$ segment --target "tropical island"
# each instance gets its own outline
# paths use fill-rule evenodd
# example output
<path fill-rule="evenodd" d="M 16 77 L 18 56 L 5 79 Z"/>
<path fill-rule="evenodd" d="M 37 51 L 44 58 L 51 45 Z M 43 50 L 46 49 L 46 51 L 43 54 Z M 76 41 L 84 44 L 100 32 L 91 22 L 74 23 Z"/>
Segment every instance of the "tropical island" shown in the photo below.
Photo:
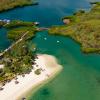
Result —
<path fill-rule="evenodd" d="M 35 4 L 33 5 L 39 4 L 34 0 L 0 0 L 0 12 L 9 10 L 17 7 L 21 7 L 31 5 Z"/>
<path fill-rule="evenodd" d="M 32 55 L 32 49 L 34 50 L 35 47 L 32 43 L 31 45 L 31 49 L 29 45 L 28 43 L 30 38 L 31 39 L 34 35 L 35 36 L 36 31 L 36 27 L 35 27 L 34 23 L 30 22 L 16 21 L 11 21 L 8 25 L 8 23 L 3 27 L 6 27 L 8 30 L 8 34 L 7 34 L 9 39 L 12 41 L 12 45 L 7 49 L 0 53 L 0 64 L 3 64 L 5 66 L 4 69 L 0 69 L 0 83 L 1 81 L 4 85 L 6 81 L 8 81 L 13 78 L 17 75 L 20 74 L 24 74 L 31 71 L 32 65 L 32 60 L 34 57 L 34 52 Z M 17 67 L 18 66 L 20 67 Z"/>
<path fill-rule="evenodd" d="M 7 35 L 8 39 L 12 42 L 10 46 L 6 49 L 0 52 L 0 97 L 4 100 L 8 100 L 25 99 L 25 98 L 27 94 L 31 89 L 42 85 L 43 82 L 47 82 L 47 80 L 52 78 L 58 73 L 62 70 L 62 66 L 58 64 L 56 58 L 50 55 L 44 54 L 37 54 L 37 49 L 36 45 L 32 42 L 31 43 L 31 39 L 35 37 L 37 32 L 47 29 L 46 30 L 49 28 L 43 28 L 36 26 L 39 24 L 36 22 L 31 22 L 19 20 L 12 20 L 3 19 L 5 20 L 0 20 L 0 27 L 3 28 L 7 29 Z M 82 52 L 89 53 L 93 52 L 100 53 L 100 6 L 100 2 L 95 2 L 97 3 L 93 3 L 92 2 L 93 6 L 91 10 L 92 11 L 86 12 L 83 10 L 81 10 L 75 13 L 71 16 L 67 16 L 62 19 L 65 25 L 59 26 L 53 26 L 49 29 L 49 33 L 52 35 L 58 35 L 67 36 L 73 39 L 81 45 Z M 17 93 L 16 94 L 16 95 L 13 94 Z"/>
<path fill-rule="evenodd" d="M 30 91 L 38 86 L 42 86 L 41 85 L 43 82 L 44 84 L 53 78 L 58 73 L 62 70 L 62 66 L 57 63 L 56 58 L 50 55 L 44 54 L 38 54 L 36 53 L 37 49 L 35 44 L 32 42 L 31 41 L 35 36 L 38 31 L 46 30 L 49 28 L 42 27 L 38 27 L 39 22 L 31 22 L 19 20 L 17 20 L 1 19 L 0 22 L 0 28 L 5 28 L 7 31 L 7 38 L 11 41 L 11 45 L 7 48 L 5 50 L 1 50 L 0 53 L 0 98 L 2 98 L 4 100 L 13 100 L 20 99 L 24 100 Z M 0 12 L 6 11 L 17 7 L 21 7 L 29 5 L 37 5 L 38 3 L 34 0 L 0 0 Z"/>
<path fill-rule="evenodd" d="M 80 10 L 72 15 L 73 16 L 67 16 L 62 19 L 65 25 L 59 26 L 53 26 L 49 29 L 49 33 L 53 35 L 59 35 L 66 36 L 71 38 L 80 44 L 81 46 L 82 51 L 86 53 L 100 53 L 100 2 L 91 3 L 93 2 L 90 3 L 93 5 L 93 6 L 91 10 L 87 12 L 83 11 L 85 10 Z"/>
<path fill-rule="evenodd" d="M 5 20 L 1 20 L 1 27 L 5 28 L 8 30 L 7 35 L 8 38 L 12 43 L 9 47 L 0 53 L 0 90 L 2 93 L 0 91 L 0 96 L 4 99 L 2 100 L 11 100 L 14 92 L 17 92 L 16 96 L 13 97 L 13 100 L 15 100 L 19 98 L 23 98 L 24 93 L 26 98 L 27 93 L 30 89 L 34 87 L 34 88 L 47 80 L 52 78 L 53 77 L 59 72 L 60 72 L 62 68 L 61 65 L 57 64 L 56 59 L 53 57 L 49 55 L 38 54 L 36 53 L 37 49 L 34 43 L 31 42 L 31 39 L 35 37 L 36 33 L 36 32 L 41 31 L 47 29 L 36 26 L 38 25 L 38 22 L 29 22 L 18 20 L 12 20 L 12 21 L 3 19 Z M 6 92 L 9 95 L 5 96 Z M 18 89 L 24 90 L 19 92 L 20 91 Z M 28 86 L 27 87 L 26 85 L 30 85 Z M 23 86 L 25 87 L 26 86 L 24 89 Z M 14 86 L 14 90 L 13 88 Z M 12 92 L 13 90 L 13 94 Z M 56 67 L 53 67 L 54 66 Z M 28 80 L 29 79 L 31 80 Z M 23 81 L 23 84 L 22 83 Z M 12 97 L 9 97 L 10 96 Z"/>

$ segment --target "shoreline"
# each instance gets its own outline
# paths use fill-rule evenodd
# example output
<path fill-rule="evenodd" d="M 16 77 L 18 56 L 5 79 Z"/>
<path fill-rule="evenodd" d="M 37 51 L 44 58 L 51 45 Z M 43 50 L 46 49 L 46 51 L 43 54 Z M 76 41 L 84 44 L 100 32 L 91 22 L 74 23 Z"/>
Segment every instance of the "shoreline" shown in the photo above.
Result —
<path fill-rule="evenodd" d="M 34 5 L 39 5 L 39 2 L 33 2 L 33 3 L 21 5 L 22 6 L 18 5 L 17 5 L 13 7 L 6 9 L 0 10 L 0 13 L 3 13 L 17 8 L 23 8 L 29 6 L 34 6 L 32 5 L 36 6 Z"/>
<path fill-rule="evenodd" d="M 29 93 L 30 94 L 33 94 L 33 90 L 35 93 L 39 88 L 43 86 L 51 80 L 62 70 L 62 66 L 58 64 L 56 58 L 50 55 L 44 54 L 38 54 L 38 59 L 36 59 L 36 65 L 33 65 L 33 68 L 31 73 L 25 75 L 25 77 L 19 76 L 17 76 L 17 81 L 20 83 L 16 84 L 15 85 L 15 80 L 14 78 L 11 82 L 7 83 L 4 87 L 4 90 L 0 91 L 0 96 L 2 99 L 3 100 L 20 100 L 25 97 L 26 99 L 26 97 L 30 97 Z M 41 70 L 41 74 L 37 75 L 33 72 L 38 69 L 41 68 L 42 72 Z"/>
<path fill-rule="evenodd" d="M 30 100 L 30 97 L 35 93 L 41 88 L 47 84 L 54 79 L 55 79 L 58 74 L 60 74 L 61 70 L 62 72 L 62 67 L 58 69 L 57 69 L 55 73 L 53 73 L 51 77 L 43 82 L 43 85 L 42 83 L 37 85 L 37 86 L 32 88 L 29 93 L 28 91 L 26 97 L 28 99 L 26 100 Z M 34 90 L 33 91 L 33 89 L 34 89 Z M 19 100 L 19 99 L 18 98 L 18 100 Z"/>

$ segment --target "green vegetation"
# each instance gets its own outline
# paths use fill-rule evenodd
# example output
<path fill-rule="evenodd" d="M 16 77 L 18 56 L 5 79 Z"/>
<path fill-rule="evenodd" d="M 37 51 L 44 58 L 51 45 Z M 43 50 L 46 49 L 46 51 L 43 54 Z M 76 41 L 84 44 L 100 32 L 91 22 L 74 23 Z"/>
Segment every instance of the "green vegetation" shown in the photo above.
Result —
<path fill-rule="evenodd" d="M 32 5 L 36 3 L 35 0 L 0 0 L 0 12 L 4 11 L 15 8 L 16 7 L 22 7 L 28 5 Z"/>
<path fill-rule="evenodd" d="M 100 2 L 90 2 L 90 4 L 100 4 Z"/>
<path fill-rule="evenodd" d="M 1 27 L 6 24 L 5 22 L 1 21 L 0 22 L 0 27 Z"/>
<path fill-rule="evenodd" d="M 13 22 L 8 23 L 10 24 L 4 25 L 4 28 L 7 28 L 8 32 L 8 34 L 7 34 L 9 39 L 13 41 L 11 48 L 6 52 L 4 54 L 2 58 L 1 60 L 0 58 L 0 64 L 3 64 L 4 66 L 4 68 L 2 69 L 0 69 L 0 82 L 4 83 L 7 82 L 12 79 L 18 75 L 27 74 L 25 73 L 30 73 L 32 68 L 32 59 L 35 58 L 35 56 L 34 58 L 36 52 L 34 48 L 35 48 L 35 46 L 31 41 L 31 45 L 30 43 L 30 39 L 32 39 L 35 35 L 36 31 L 37 33 L 37 28 L 32 22 L 16 21 L 11 21 Z M 39 75 L 39 70 L 38 71 L 37 69 L 36 74 Z"/>
<path fill-rule="evenodd" d="M 3 83 L 8 81 L 8 80 L 13 78 L 17 75 L 19 75 L 31 72 L 32 67 L 32 63 L 31 59 L 32 59 L 34 55 L 33 56 L 32 51 L 30 51 L 28 47 L 27 42 L 23 40 L 24 41 L 22 41 L 17 44 L 10 50 L 5 54 L 2 60 L 0 60 L 1 63 L 5 65 L 4 69 L 1 70 L 0 75 L 0 82 L 4 82 Z"/>
<path fill-rule="evenodd" d="M 34 26 L 34 23 L 33 22 L 29 22 L 18 20 L 12 20 L 9 24 L 5 24 L 5 28 L 14 28 L 22 26 Z"/>
<path fill-rule="evenodd" d="M 25 33 L 26 32 L 28 31 L 28 34 L 23 38 L 26 40 L 31 39 L 34 35 L 35 37 L 35 34 L 37 30 L 37 28 L 35 24 L 33 23 L 35 22 L 29 22 L 18 20 L 13 20 L 8 23 L 3 23 L 5 22 L 1 21 L 1 27 L 3 27 L 7 29 L 8 30 L 8 34 L 7 35 L 9 39 L 15 41 L 21 38 Z"/>
<path fill-rule="evenodd" d="M 17 40 L 21 38 L 25 33 L 26 32 L 28 31 L 28 34 L 23 38 L 26 40 L 31 39 L 34 35 L 35 37 L 36 30 L 35 26 L 31 26 L 33 27 L 25 27 L 15 28 L 8 32 L 8 38 L 12 40 Z"/>
<path fill-rule="evenodd" d="M 49 31 L 50 34 L 56 35 L 60 35 L 67 36 L 73 39 L 81 45 L 81 48 L 83 52 L 88 53 L 100 53 L 100 4 L 99 2 L 97 3 L 92 7 L 91 11 L 87 12 L 85 12 L 82 10 L 80 10 L 80 11 L 73 14 L 72 16 L 64 17 L 64 19 L 67 18 L 71 19 L 71 23 L 67 25 L 57 26 L 52 26 Z"/>
<path fill-rule="evenodd" d="M 37 75 L 40 75 L 41 73 L 41 69 L 37 69 L 34 73 Z"/>

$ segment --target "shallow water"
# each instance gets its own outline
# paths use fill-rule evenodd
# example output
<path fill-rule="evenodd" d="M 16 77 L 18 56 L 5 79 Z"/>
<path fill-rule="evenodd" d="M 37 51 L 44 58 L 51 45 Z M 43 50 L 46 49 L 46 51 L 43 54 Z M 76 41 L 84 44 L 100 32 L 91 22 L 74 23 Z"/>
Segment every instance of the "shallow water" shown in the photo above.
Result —
<path fill-rule="evenodd" d="M 31 97 L 31 100 L 99 100 L 100 98 L 99 93 L 100 95 L 100 83 L 96 80 L 100 79 L 100 73 L 99 75 L 100 69 L 100 61 L 99 63 L 100 56 L 98 55 L 86 55 L 81 52 L 80 49 L 79 45 L 77 44 L 72 40 L 68 38 L 56 36 L 57 37 L 47 35 L 47 32 L 40 32 L 36 35 L 38 36 L 34 39 L 33 38 L 33 42 L 36 42 L 38 48 L 38 52 L 41 53 L 46 53 L 55 55 L 58 59 L 61 64 L 62 64 L 64 68 L 60 75 L 56 77 L 53 81 L 42 88 Z M 46 36 L 47 40 L 43 40 Z M 59 42 L 61 43 L 57 43 L 57 40 L 61 41 Z"/>
<path fill-rule="evenodd" d="M 80 46 L 72 40 L 66 37 L 54 36 L 52 36 L 48 35 L 47 31 L 43 31 L 45 32 L 38 32 L 37 35 L 32 41 L 37 45 L 38 49 L 38 53 L 47 53 L 56 56 L 61 64 L 62 64 L 64 68 L 62 72 L 53 80 L 51 82 L 40 89 L 29 99 L 34 100 L 100 100 L 100 56 L 96 54 L 91 54 L 87 55 L 82 53 L 80 50 Z M 91 6 L 90 5 L 88 1 L 89 0 L 54 0 L 39 0 L 40 4 L 37 6 L 32 6 L 21 8 L 17 8 L 0 14 L 0 19 L 5 19 L 3 18 L 12 19 L 18 19 L 30 21 L 38 21 L 40 22 L 40 26 L 46 26 L 48 27 L 52 25 L 62 24 L 61 20 L 60 20 L 63 16 L 70 15 L 79 9 L 82 9 L 89 10 Z M 9 46 L 11 44 L 10 43 L 6 36 L 6 30 L 2 29 L 0 29 L 0 48 L 1 50 Z M 57 43 L 58 39 L 61 42 Z M 48 38 L 45 41 L 44 38 Z"/>

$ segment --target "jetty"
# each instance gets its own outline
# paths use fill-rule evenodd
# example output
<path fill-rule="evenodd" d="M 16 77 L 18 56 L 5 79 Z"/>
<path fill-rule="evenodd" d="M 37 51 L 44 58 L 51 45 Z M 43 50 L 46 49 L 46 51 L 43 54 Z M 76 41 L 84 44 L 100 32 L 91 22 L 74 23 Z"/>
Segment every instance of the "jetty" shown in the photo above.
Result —
<path fill-rule="evenodd" d="M 50 29 L 45 27 L 41 27 L 36 29 L 39 31 L 49 30 Z"/>

